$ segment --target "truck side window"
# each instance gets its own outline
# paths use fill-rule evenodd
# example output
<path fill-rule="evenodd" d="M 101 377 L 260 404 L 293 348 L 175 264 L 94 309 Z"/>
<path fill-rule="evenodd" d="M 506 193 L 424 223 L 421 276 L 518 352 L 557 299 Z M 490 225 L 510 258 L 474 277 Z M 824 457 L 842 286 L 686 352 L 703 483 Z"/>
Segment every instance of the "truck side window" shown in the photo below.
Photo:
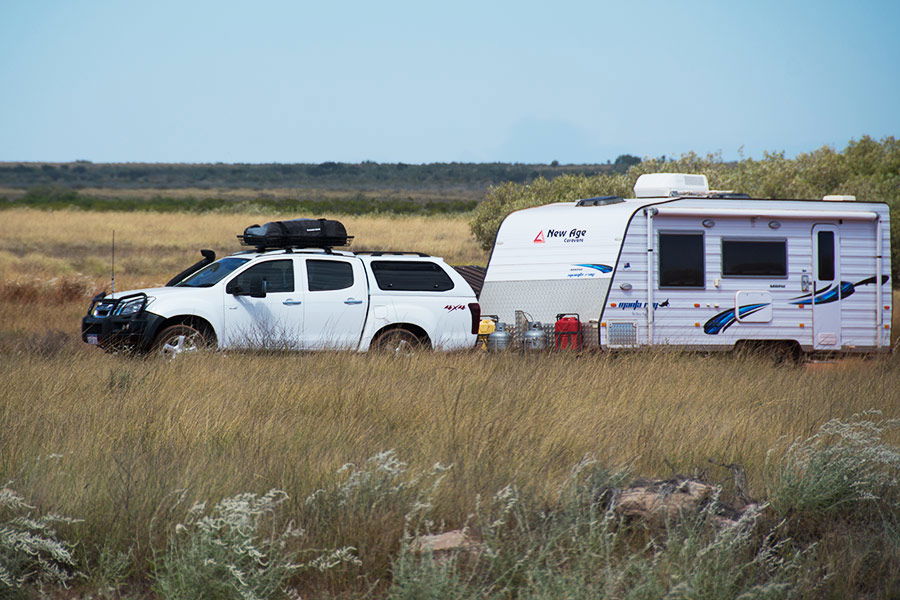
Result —
<path fill-rule="evenodd" d="M 266 281 L 266 289 L 267 293 L 294 292 L 294 270 L 293 260 L 273 260 L 256 264 L 237 276 L 235 280 L 237 285 L 242 289 L 251 289 L 251 282 L 260 281 Z"/>
<path fill-rule="evenodd" d="M 451 290 L 454 286 L 453 282 L 444 270 L 436 263 L 424 261 L 372 261 L 371 266 L 377 283 L 380 289 L 390 291 L 427 291 L 438 292 Z"/>
<path fill-rule="evenodd" d="M 682 233 L 660 233 L 658 249 L 659 259 L 659 287 L 692 287 L 701 288 L 705 287 L 704 234 Z"/>
<path fill-rule="evenodd" d="M 308 287 L 308 291 L 322 291 L 346 289 L 352 287 L 354 283 L 353 271 L 350 263 L 342 261 L 329 260 L 307 259 L 306 264 Z"/>

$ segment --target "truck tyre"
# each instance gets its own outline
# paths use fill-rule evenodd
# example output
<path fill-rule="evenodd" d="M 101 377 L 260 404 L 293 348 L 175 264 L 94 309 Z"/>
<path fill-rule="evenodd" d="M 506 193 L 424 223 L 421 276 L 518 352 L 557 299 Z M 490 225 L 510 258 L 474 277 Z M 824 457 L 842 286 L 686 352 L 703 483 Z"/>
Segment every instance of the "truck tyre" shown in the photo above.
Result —
<path fill-rule="evenodd" d="M 372 349 L 379 352 L 383 352 L 398 355 L 410 355 L 425 347 L 424 341 L 411 331 L 401 328 L 395 328 L 382 333 L 372 342 Z"/>
<path fill-rule="evenodd" d="M 177 324 L 165 328 L 159 333 L 154 342 L 153 353 L 169 358 L 173 358 L 184 353 L 193 353 L 209 347 L 211 342 L 208 337 L 202 330 L 186 324 Z"/>

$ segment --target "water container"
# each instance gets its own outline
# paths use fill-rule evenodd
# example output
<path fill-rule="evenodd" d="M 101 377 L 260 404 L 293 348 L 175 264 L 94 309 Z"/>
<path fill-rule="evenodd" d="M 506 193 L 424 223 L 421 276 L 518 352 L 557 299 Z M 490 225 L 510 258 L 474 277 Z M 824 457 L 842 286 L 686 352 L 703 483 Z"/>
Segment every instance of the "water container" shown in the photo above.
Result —
<path fill-rule="evenodd" d="M 526 351 L 540 351 L 546 349 L 546 335 L 543 326 L 540 322 L 533 322 L 530 327 L 525 333 L 523 337 L 523 346 Z"/>
<path fill-rule="evenodd" d="M 497 322 L 494 331 L 487 336 L 487 349 L 490 351 L 503 351 L 509 348 L 511 337 L 506 327 L 506 324 L 501 322 Z"/>
<path fill-rule="evenodd" d="M 564 349 L 571 350 L 581 350 L 583 345 L 583 339 L 581 329 L 581 322 L 578 314 L 571 313 L 571 314 L 558 314 L 554 329 L 555 348 L 558 350 Z"/>

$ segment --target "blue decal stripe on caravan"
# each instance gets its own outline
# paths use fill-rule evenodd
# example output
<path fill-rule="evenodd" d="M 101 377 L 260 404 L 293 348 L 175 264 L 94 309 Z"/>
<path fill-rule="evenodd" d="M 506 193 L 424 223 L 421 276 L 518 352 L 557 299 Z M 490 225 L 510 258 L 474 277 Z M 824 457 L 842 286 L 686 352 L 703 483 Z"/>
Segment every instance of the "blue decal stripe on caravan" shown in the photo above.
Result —
<path fill-rule="evenodd" d="M 718 334 L 726 329 L 736 322 L 735 309 L 729 309 L 718 314 L 707 321 L 704 326 L 704 333 L 712 335 Z M 738 308 L 741 317 L 745 317 L 767 307 L 770 303 L 744 305 Z"/>
<path fill-rule="evenodd" d="M 584 267 L 588 268 L 595 269 L 603 273 L 609 273 L 613 271 L 612 267 L 604 264 L 577 264 L 574 266 Z"/>
<path fill-rule="evenodd" d="M 855 292 L 855 288 L 860 286 L 874 284 L 876 283 L 877 278 L 873 276 L 854 283 L 842 281 L 839 288 L 830 285 L 816 294 L 814 300 L 811 293 L 792 299 L 791 304 L 797 305 L 804 304 L 824 304 L 834 302 L 850 296 Z M 882 279 L 882 285 L 889 280 L 889 276 L 883 274 Z"/>
<path fill-rule="evenodd" d="M 875 275 L 855 283 L 841 282 L 839 287 L 830 285 L 816 294 L 814 300 L 812 292 L 792 299 L 791 304 L 797 305 L 802 304 L 825 304 L 847 298 L 855 292 L 855 288 L 866 285 L 876 284 L 878 279 Z M 734 309 L 729 309 L 714 316 L 705 323 L 704 330 L 705 334 L 715 335 L 726 329 L 737 321 L 734 314 Z M 769 303 L 740 306 L 739 310 L 741 318 L 764 308 Z M 890 276 L 881 275 L 881 285 L 889 282 Z"/>

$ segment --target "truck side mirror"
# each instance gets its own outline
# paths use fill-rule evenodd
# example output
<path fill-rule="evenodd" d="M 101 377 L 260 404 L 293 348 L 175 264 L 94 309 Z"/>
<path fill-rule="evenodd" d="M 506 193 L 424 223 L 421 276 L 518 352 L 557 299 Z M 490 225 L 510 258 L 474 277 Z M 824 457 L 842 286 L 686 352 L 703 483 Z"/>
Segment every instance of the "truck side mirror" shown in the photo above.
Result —
<path fill-rule="evenodd" d="M 237 278 L 230 280 L 226 286 L 225 290 L 227 294 L 238 296 L 239 295 L 244 295 L 244 292 L 238 282 Z"/>
<path fill-rule="evenodd" d="M 249 281 L 244 281 L 242 285 L 238 282 L 240 278 L 235 278 L 226 285 L 226 293 L 237 296 L 249 296 L 255 298 L 265 298 L 267 294 L 267 282 L 263 279 L 252 279 Z"/>
<path fill-rule="evenodd" d="M 249 286 L 248 295 L 254 298 L 265 298 L 267 294 L 267 283 L 265 279 L 256 279 L 251 281 Z"/>

